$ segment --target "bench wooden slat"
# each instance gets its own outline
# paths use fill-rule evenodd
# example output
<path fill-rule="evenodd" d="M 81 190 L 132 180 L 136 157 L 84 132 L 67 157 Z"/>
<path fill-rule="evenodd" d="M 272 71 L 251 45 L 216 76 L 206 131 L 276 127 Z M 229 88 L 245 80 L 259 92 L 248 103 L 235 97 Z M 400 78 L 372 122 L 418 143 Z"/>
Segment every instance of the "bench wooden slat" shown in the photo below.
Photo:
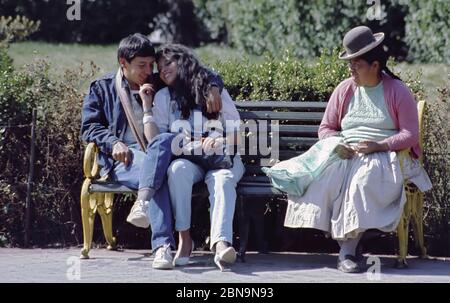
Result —
<path fill-rule="evenodd" d="M 282 137 L 280 138 L 279 139 L 279 143 L 280 149 L 292 148 L 296 148 L 299 150 L 308 149 L 318 141 L 318 138 L 302 137 Z"/>
<path fill-rule="evenodd" d="M 258 164 L 254 165 L 256 164 L 245 163 L 244 161 L 245 167 L 245 176 L 253 176 L 264 175 L 264 174 L 261 169 L 261 167 L 258 161 Z"/>
<path fill-rule="evenodd" d="M 272 109 L 282 108 L 295 109 L 306 111 L 310 110 L 313 111 L 319 111 L 317 110 L 324 111 L 328 103 L 324 102 L 292 101 L 236 101 L 235 104 L 238 109 L 244 109 L 249 108 L 253 110 L 257 108 Z"/>
<path fill-rule="evenodd" d="M 132 194 L 137 192 L 137 191 L 119 183 L 112 181 L 93 181 L 89 188 L 89 193 L 101 192 L 102 193 L 119 193 Z M 203 182 L 199 182 L 194 185 L 192 193 L 193 197 L 203 196 L 201 197 L 206 197 L 209 195 L 206 184 Z"/>
<path fill-rule="evenodd" d="M 317 132 L 318 134 L 319 125 L 279 125 L 278 128 L 280 137 L 281 136 L 289 136 L 306 137 L 310 137 L 317 138 L 318 136 Z"/>
<path fill-rule="evenodd" d="M 319 125 L 278 125 L 278 136 L 283 137 L 283 136 L 296 137 L 301 137 L 318 138 L 318 133 Z M 270 125 L 265 129 L 258 129 L 257 131 L 262 135 L 268 136 L 266 134 L 273 131 Z M 241 129 L 248 137 L 250 131 L 254 134 L 251 135 L 257 135 L 257 133 L 253 133 L 252 128 L 245 128 L 245 126 L 242 126 Z"/>
<path fill-rule="evenodd" d="M 254 176 L 250 175 L 250 176 L 246 174 L 246 175 L 243 176 L 239 182 L 239 183 L 242 187 L 244 185 L 255 184 L 259 184 L 259 183 L 267 185 L 270 181 L 268 177 L 266 176 Z"/>
<path fill-rule="evenodd" d="M 262 120 L 281 120 L 298 121 L 319 122 L 319 124 L 323 117 L 323 112 L 284 112 L 262 111 L 250 111 L 246 112 L 240 112 L 240 118 L 243 120 L 253 119 Z"/>
<path fill-rule="evenodd" d="M 259 165 L 261 163 L 260 160 L 263 159 L 269 159 L 274 156 L 272 155 L 268 155 L 266 156 L 259 153 L 256 155 L 241 155 L 241 158 L 244 163 L 247 163 Z M 301 155 L 304 151 L 290 150 L 280 150 L 278 154 L 278 159 L 282 161 L 288 159 Z"/>
<path fill-rule="evenodd" d="M 93 181 L 89 188 L 89 192 L 91 193 L 95 192 L 114 193 L 134 193 L 135 191 L 126 186 L 119 183 L 113 182 L 109 182 Z"/>
<path fill-rule="evenodd" d="M 279 146 L 280 150 L 289 150 L 291 149 L 302 150 L 305 148 L 309 148 L 313 145 L 318 141 L 318 138 L 304 137 L 280 137 L 278 141 Z M 251 150 L 257 150 L 255 149 L 259 147 L 257 143 L 256 146 L 252 146 L 248 141 L 245 146 L 241 149 L 241 154 L 249 154 L 248 152 Z M 268 145 L 271 146 L 271 142 L 267 142 Z"/>
<path fill-rule="evenodd" d="M 237 189 L 237 191 L 238 195 L 242 195 L 246 197 L 259 197 L 276 196 L 280 196 L 278 197 L 284 196 L 284 193 L 283 193 L 277 189 L 270 186 L 270 185 L 262 187 L 260 186 L 246 186 L 240 187 L 238 184 Z"/>

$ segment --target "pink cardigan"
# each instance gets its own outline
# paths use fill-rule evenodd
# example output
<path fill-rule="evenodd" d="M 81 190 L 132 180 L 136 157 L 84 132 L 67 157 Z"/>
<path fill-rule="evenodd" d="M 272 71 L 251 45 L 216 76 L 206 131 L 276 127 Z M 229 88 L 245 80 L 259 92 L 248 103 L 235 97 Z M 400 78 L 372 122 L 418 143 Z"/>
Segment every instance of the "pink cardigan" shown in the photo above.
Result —
<path fill-rule="evenodd" d="M 409 88 L 401 81 L 394 79 L 384 73 L 382 78 L 384 89 L 384 95 L 387 108 L 399 132 L 381 141 L 381 143 L 387 143 L 390 150 L 396 151 L 405 149 L 411 147 L 412 156 L 417 159 L 421 154 L 421 150 L 419 144 L 419 137 L 418 114 L 416 102 Z M 353 95 L 356 88 L 356 84 L 352 78 L 348 78 L 339 84 L 332 94 L 329 101 L 319 128 L 319 140 L 333 135 L 341 130 L 341 122 L 346 112 L 350 100 Z"/>

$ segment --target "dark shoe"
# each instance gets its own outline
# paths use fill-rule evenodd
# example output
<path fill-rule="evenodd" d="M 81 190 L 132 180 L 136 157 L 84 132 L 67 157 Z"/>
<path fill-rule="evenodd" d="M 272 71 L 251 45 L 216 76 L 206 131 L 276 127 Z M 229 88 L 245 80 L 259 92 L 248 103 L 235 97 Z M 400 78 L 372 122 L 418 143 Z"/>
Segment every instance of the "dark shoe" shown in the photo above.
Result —
<path fill-rule="evenodd" d="M 349 255 L 344 256 L 346 257 L 342 261 L 338 259 L 337 268 L 339 270 L 345 273 L 357 273 L 361 272 L 361 269 L 358 263 L 358 260 L 354 257 L 356 256 Z"/>

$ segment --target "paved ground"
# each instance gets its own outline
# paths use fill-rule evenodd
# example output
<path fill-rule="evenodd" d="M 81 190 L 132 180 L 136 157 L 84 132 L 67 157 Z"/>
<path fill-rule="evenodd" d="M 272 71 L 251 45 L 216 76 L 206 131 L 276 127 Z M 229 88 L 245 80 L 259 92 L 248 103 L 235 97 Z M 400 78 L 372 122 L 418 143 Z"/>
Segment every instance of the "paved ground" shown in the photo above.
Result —
<path fill-rule="evenodd" d="M 0 248 L 0 282 L 125 282 L 175 282 L 184 283 L 225 282 L 229 283 L 238 282 L 289 283 L 306 282 L 321 283 L 332 282 L 336 283 L 345 282 L 450 282 L 450 258 L 432 258 L 425 260 L 414 258 L 408 258 L 410 269 L 400 270 L 392 268 L 395 256 L 378 256 L 381 266 L 380 275 L 376 277 L 376 260 L 369 264 L 375 266 L 370 274 L 366 273 L 356 274 L 344 274 L 335 269 L 336 255 L 305 254 L 299 253 L 274 253 L 263 255 L 249 252 L 246 263 L 236 263 L 231 271 L 221 272 L 216 268 L 212 261 L 212 255 L 208 252 L 195 252 L 191 262 L 188 266 L 167 271 L 155 270 L 151 268 L 151 262 L 153 258 L 149 250 L 108 251 L 104 249 L 93 249 L 90 254 L 91 260 L 79 260 L 79 248 L 61 249 L 16 249 Z"/>

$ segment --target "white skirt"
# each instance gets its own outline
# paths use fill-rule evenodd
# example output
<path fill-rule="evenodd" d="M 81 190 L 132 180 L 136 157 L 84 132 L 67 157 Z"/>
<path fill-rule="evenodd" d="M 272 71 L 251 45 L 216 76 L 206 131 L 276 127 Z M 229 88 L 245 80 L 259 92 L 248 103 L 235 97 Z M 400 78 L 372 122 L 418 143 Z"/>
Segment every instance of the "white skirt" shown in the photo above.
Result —
<path fill-rule="evenodd" d="M 406 199 L 404 188 L 404 181 L 408 180 L 416 185 L 422 192 L 428 190 L 432 187 L 430 179 L 418 161 L 409 157 L 405 158 L 401 169 L 398 154 L 391 151 L 374 153 L 367 155 L 360 155 L 348 160 L 338 160 L 330 165 L 321 175 L 310 184 L 305 193 L 301 197 L 288 194 L 288 205 L 284 225 L 293 228 L 315 228 L 331 233 L 332 239 L 341 240 L 355 237 L 359 233 L 369 229 L 379 229 L 386 232 L 395 231 L 401 217 Z"/>

